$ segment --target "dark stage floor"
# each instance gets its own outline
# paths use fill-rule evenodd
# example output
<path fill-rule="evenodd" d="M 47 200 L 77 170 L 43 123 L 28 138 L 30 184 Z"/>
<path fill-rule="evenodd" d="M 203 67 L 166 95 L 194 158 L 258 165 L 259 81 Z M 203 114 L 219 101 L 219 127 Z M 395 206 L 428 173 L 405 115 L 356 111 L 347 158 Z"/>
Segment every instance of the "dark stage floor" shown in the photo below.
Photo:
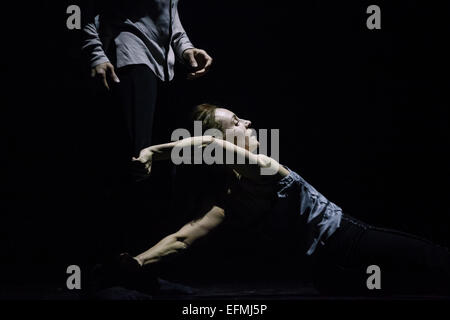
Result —
<path fill-rule="evenodd" d="M 450 300 L 450 296 L 446 297 L 430 295 L 396 295 L 380 297 L 338 296 L 320 295 L 318 291 L 310 284 L 302 282 L 292 282 L 280 281 L 276 282 L 256 283 L 247 282 L 231 283 L 199 284 L 195 286 L 190 286 L 169 282 L 160 279 L 161 288 L 161 292 L 146 299 L 138 298 L 132 300 L 145 300 L 149 299 L 158 301 L 175 300 L 271 300 L 279 301 L 288 300 Z M 28 286 L 5 286 L 1 288 L 0 295 L 0 300 L 84 300 L 83 296 L 77 291 L 70 291 L 61 287 L 35 284 Z M 122 288 L 117 287 L 108 289 L 109 294 L 114 296 L 115 292 L 121 292 Z M 125 299 L 115 299 L 113 300 L 127 300 Z"/>

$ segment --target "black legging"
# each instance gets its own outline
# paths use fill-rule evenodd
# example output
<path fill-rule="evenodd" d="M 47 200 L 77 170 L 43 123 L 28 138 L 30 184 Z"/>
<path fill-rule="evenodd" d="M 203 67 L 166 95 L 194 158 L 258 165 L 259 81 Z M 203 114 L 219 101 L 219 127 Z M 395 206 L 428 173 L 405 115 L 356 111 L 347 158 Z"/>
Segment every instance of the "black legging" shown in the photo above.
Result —
<path fill-rule="evenodd" d="M 329 294 L 427 294 L 450 295 L 450 254 L 448 249 L 437 245 L 431 242 L 409 234 L 393 230 L 375 227 L 348 216 L 343 216 L 340 227 L 326 242 L 325 246 L 318 250 L 315 263 L 314 274 L 316 286 L 322 293 Z M 381 270 L 381 290 L 369 290 L 366 285 L 369 275 L 366 268 L 371 265 L 378 265 Z"/>
<path fill-rule="evenodd" d="M 154 122 L 154 117 L 157 101 L 158 79 L 148 66 L 141 64 L 137 65 L 131 65 L 116 69 L 116 72 L 120 80 L 120 84 L 113 84 L 113 97 L 118 105 L 119 111 L 122 114 L 128 137 L 128 141 L 130 150 L 129 157 L 139 155 L 140 150 L 152 144 L 152 134 Z"/>
<path fill-rule="evenodd" d="M 156 229 L 168 207 L 170 192 L 170 162 L 158 162 L 152 172 L 152 179 L 135 183 L 136 178 L 140 178 L 139 166 L 132 163 L 132 156 L 137 157 L 142 149 L 151 145 L 156 144 L 170 140 L 171 131 L 170 122 L 174 117 L 174 111 L 169 109 L 168 92 L 168 84 L 161 81 L 146 64 L 138 64 L 117 68 L 116 73 L 120 79 L 120 83 L 110 82 L 111 90 L 108 94 L 107 105 L 104 109 L 104 117 L 103 122 L 107 132 L 98 147 L 98 156 L 102 158 L 107 151 L 107 161 L 101 161 L 104 172 L 105 195 L 108 197 L 103 210 L 107 213 L 108 228 L 102 228 L 101 237 L 105 238 L 104 243 L 100 247 L 105 248 L 105 257 L 127 251 L 141 250 L 141 246 L 147 248 L 148 241 L 154 241 L 148 237 L 154 234 L 148 228 Z M 142 216 L 141 212 L 147 212 L 146 217 Z"/>

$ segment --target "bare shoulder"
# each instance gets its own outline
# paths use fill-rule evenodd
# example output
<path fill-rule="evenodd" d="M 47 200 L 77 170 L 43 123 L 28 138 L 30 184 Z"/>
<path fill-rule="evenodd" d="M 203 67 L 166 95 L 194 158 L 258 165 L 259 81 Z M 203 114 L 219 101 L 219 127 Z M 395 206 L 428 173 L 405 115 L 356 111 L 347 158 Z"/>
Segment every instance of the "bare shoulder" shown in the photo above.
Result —
<path fill-rule="evenodd" d="M 261 175 L 263 176 L 267 175 L 268 176 L 274 176 L 275 179 L 281 179 L 289 175 L 289 171 L 276 160 L 266 155 L 262 154 L 257 154 L 258 162 L 258 163 L 261 168 Z"/>
<path fill-rule="evenodd" d="M 289 175 L 289 171 L 281 165 L 274 159 L 262 154 L 255 154 L 256 163 L 252 164 L 239 164 L 233 165 L 233 169 L 240 174 L 245 177 L 258 183 L 275 183 L 279 181 L 285 177 Z"/>

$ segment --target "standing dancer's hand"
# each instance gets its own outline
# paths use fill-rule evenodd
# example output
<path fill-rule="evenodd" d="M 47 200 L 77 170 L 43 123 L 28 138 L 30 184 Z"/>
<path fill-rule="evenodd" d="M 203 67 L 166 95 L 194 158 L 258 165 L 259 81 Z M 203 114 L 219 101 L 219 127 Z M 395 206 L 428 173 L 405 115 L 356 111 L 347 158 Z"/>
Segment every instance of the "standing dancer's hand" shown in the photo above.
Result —
<path fill-rule="evenodd" d="M 107 62 L 105 62 L 94 67 L 91 71 L 91 77 L 94 78 L 98 78 L 103 84 L 107 90 L 110 90 L 110 87 L 108 83 L 108 77 L 116 83 L 119 83 L 120 81 L 116 74 L 115 75 L 114 67 L 111 63 Z"/>
<path fill-rule="evenodd" d="M 192 70 L 188 75 L 188 79 L 195 79 L 204 75 L 209 71 L 211 65 L 213 60 L 204 50 L 195 48 L 184 50 L 183 54 L 183 58 L 188 64 Z"/>

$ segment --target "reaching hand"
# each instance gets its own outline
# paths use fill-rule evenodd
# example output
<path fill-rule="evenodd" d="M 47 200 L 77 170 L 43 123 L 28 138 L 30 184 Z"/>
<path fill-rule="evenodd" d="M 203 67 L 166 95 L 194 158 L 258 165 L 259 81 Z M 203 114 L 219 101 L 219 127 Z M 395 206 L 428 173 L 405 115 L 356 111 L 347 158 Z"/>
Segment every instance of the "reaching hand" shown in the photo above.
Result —
<path fill-rule="evenodd" d="M 204 50 L 195 48 L 184 50 L 183 55 L 184 60 L 188 63 L 192 70 L 188 75 L 188 79 L 195 79 L 202 76 L 207 73 L 210 68 L 213 60 Z"/>
<path fill-rule="evenodd" d="M 138 158 L 133 158 L 132 160 L 135 162 L 139 162 L 143 164 L 144 164 L 147 174 L 150 174 L 151 172 L 152 163 L 153 159 L 153 150 L 152 152 L 151 148 L 144 148 L 140 153 L 140 154 Z"/>
<path fill-rule="evenodd" d="M 111 90 L 107 79 L 108 77 L 114 81 L 114 82 L 119 83 L 120 81 L 116 74 L 115 75 L 114 67 L 111 63 L 107 62 L 98 65 L 91 69 L 91 77 L 96 78 L 97 78 L 102 81 L 103 85 L 105 86 L 107 90 Z"/>

